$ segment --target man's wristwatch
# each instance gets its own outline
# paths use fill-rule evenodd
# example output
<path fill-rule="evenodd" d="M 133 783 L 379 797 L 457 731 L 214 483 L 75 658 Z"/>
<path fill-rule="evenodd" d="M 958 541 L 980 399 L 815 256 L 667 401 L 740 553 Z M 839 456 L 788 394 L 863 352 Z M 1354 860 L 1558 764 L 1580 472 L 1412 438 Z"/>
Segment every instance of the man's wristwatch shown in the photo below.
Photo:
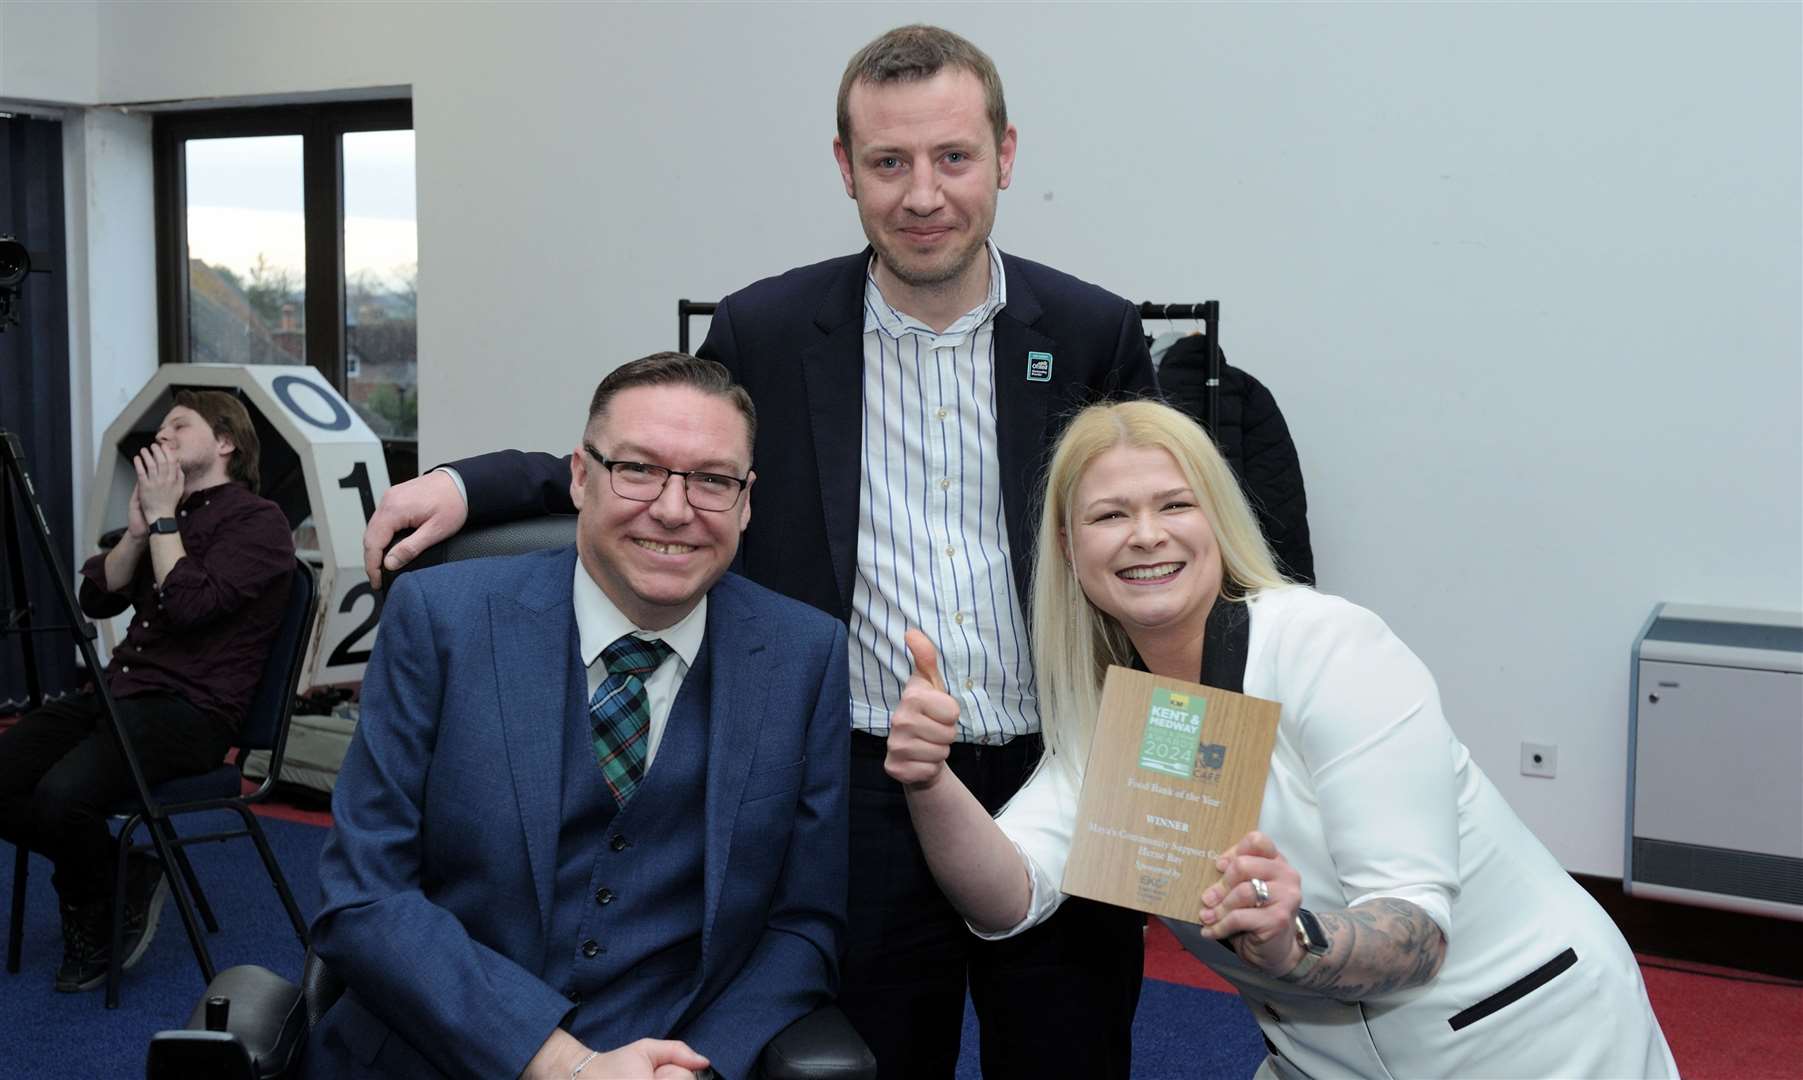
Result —
<path fill-rule="evenodd" d="M 1286 981 L 1298 981 L 1307 975 L 1319 962 L 1329 949 L 1330 942 L 1318 918 L 1310 911 L 1299 908 L 1294 919 L 1294 929 L 1297 942 L 1303 949 L 1303 955 L 1292 969 L 1280 977 Z"/>
<path fill-rule="evenodd" d="M 179 532 L 179 525 L 177 519 L 173 517 L 160 517 L 149 524 L 149 532 L 153 534 L 174 534 Z"/>

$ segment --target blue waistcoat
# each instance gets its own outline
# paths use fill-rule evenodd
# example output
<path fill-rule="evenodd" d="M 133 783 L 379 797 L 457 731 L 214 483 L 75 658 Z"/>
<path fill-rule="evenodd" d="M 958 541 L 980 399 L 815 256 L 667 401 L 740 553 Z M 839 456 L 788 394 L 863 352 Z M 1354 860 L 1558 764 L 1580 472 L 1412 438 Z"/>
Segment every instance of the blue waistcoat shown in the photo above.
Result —
<path fill-rule="evenodd" d="M 576 1003 L 566 1027 L 588 1046 L 608 1049 L 645 1036 L 662 1037 L 698 983 L 701 954 L 706 765 L 709 703 L 706 644 L 680 687 L 654 761 L 626 806 L 617 810 L 596 762 L 588 725 L 566 735 L 553 916 L 542 977 Z"/>

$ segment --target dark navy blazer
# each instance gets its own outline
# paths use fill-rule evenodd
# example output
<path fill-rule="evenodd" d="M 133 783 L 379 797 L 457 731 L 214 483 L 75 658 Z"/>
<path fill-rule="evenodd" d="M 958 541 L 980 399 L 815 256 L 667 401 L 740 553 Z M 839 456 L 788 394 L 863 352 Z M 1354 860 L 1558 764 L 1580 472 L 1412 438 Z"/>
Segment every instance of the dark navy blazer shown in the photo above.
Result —
<path fill-rule="evenodd" d="M 304 1065 L 311 1076 L 515 1076 L 566 1015 L 578 1035 L 601 1024 L 616 995 L 665 994 L 671 999 L 633 1005 L 670 1018 L 667 1030 L 619 1034 L 685 1039 L 727 1076 L 748 1076 L 764 1043 L 785 1026 L 831 998 L 846 904 L 848 705 L 845 629 L 819 613 L 730 574 L 710 590 L 703 649 L 684 681 L 708 680 L 706 783 L 693 802 L 705 819 L 701 962 L 698 977 L 683 983 L 625 978 L 579 1008 L 543 979 L 555 906 L 592 903 L 590 896 L 554 896 L 565 724 L 586 724 L 586 688 L 571 600 L 575 548 L 508 558 L 471 560 L 402 576 L 391 591 L 364 684 L 362 718 L 334 792 L 335 826 L 319 862 L 323 903 L 312 933 L 320 955 L 351 989 L 314 1029 Z"/>

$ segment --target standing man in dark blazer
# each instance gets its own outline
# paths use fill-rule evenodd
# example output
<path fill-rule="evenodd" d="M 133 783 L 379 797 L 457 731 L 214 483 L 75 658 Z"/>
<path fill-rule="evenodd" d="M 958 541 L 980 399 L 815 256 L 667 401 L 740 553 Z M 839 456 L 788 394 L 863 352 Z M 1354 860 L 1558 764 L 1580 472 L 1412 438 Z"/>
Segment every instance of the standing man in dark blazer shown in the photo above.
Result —
<path fill-rule="evenodd" d="M 990 239 L 999 191 L 1009 186 L 1017 139 L 992 61 L 967 40 L 937 28 L 910 25 L 882 35 L 851 58 L 840 85 L 835 156 L 871 247 L 750 285 L 720 302 L 701 353 L 724 363 L 752 395 L 761 416 L 754 460 L 766 482 L 740 554 L 745 576 L 839 617 L 849 625 L 852 750 L 850 902 L 841 1005 L 875 1052 L 885 1077 L 913 1080 L 953 1075 L 967 984 L 981 1021 L 984 1075 L 1127 1077 L 1143 955 L 1137 914 L 1073 899 L 1045 926 L 1003 943 L 973 937 L 934 884 L 913 834 L 903 791 L 882 769 L 888 718 L 912 669 L 902 634 L 918 626 L 943 645 L 941 669 L 965 706 L 950 766 L 994 813 L 1030 774 L 1041 753 L 1040 722 L 1025 628 L 1033 509 L 1042 462 L 1069 412 L 1101 396 L 1153 392 L 1153 375 L 1136 309 L 1121 298 L 1045 266 L 1003 254 Z M 553 457 L 508 451 L 467 460 L 390 490 L 367 530 L 364 551 L 373 580 L 464 524 L 568 510 L 567 466 Z M 395 531 L 411 525 L 419 531 L 388 549 Z"/>

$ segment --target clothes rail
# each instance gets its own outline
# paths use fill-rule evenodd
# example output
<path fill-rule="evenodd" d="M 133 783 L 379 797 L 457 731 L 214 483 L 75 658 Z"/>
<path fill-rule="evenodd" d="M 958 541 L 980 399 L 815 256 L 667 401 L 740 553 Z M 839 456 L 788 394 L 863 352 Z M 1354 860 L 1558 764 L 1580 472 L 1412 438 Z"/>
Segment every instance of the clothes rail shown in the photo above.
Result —
<path fill-rule="evenodd" d="M 693 316 L 712 316 L 718 306 L 717 302 L 692 301 L 685 298 L 678 300 L 679 331 L 678 336 L 678 352 L 690 353 L 689 343 L 690 339 L 690 321 Z"/>
<path fill-rule="evenodd" d="M 1206 396 L 1206 426 L 1211 436 L 1218 430 L 1218 398 L 1221 375 L 1222 353 L 1219 337 L 1220 305 L 1218 299 L 1195 303 L 1173 303 L 1143 302 L 1139 304 L 1139 314 L 1142 321 L 1173 321 L 1194 320 L 1201 324 L 1207 361 Z"/>

